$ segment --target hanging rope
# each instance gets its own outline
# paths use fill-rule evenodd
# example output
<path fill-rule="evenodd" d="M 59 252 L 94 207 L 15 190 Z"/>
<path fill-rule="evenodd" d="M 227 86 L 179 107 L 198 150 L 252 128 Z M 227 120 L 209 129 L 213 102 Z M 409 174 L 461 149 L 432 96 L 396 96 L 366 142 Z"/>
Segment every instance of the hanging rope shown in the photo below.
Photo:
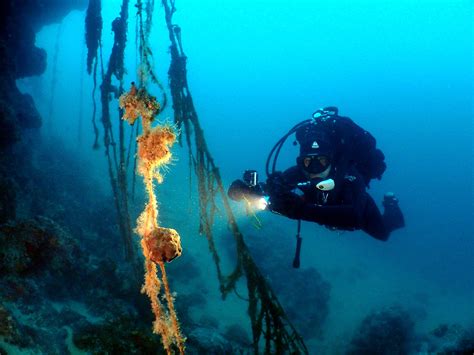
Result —
<path fill-rule="evenodd" d="M 101 0 L 89 0 L 89 4 L 86 15 L 85 26 L 85 43 L 88 49 L 87 58 L 87 70 L 88 74 L 92 74 L 93 78 L 92 103 L 93 102 L 92 122 L 94 135 L 93 149 L 99 149 L 99 133 L 96 121 L 97 106 L 95 94 L 97 86 L 97 80 L 98 52 L 100 48 L 101 59 L 102 57 L 101 37 L 102 33 L 103 21 L 101 15 Z M 102 67 L 102 74 L 104 72 Z"/>
<path fill-rule="evenodd" d="M 84 102 L 83 104 L 84 76 L 84 65 L 85 51 L 85 47 L 82 47 L 81 64 L 80 70 L 79 97 L 78 123 L 78 145 L 80 146 L 82 143 L 82 129 L 83 114 L 83 110 Z"/>
<path fill-rule="evenodd" d="M 98 54 L 98 49 L 100 45 L 103 23 L 101 15 L 101 0 L 89 0 L 89 3 L 86 15 L 85 26 L 85 35 L 86 45 L 88 49 L 87 58 L 87 71 L 90 75 L 92 71 L 93 64 L 97 62 Z"/>
<path fill-rule="evenodd" d="M 55 97 L 57 82 L 57 70 L 59 51 L 59 47 L 60 39 L 62 31 L 62 21 L 57 28 L 57 30 L 54 51 L 53 63 L 52 70 L 52 76 L 50 92 L 50 98 L 48 116 L 48 121 L 47 126 L 49 134 L 53 133 L 52 132 L 52 126 L 54 110 L 54 105 Z"/>
<path fill-rule="evenodd" d="M 97 86 L 97 68 L 99 60 L 98 55 L 100 49 L 100 56 L 102 60 L 102 53 L 101 38 L 103 25 L 103 21 L 101 15 L 101 0 L 89 0 L 89 3 L 86 15 L 85 24 L 85 43 L 88 50 L 87 57 L 87 70 L 88 74 L 92 74 L 93 78 L 92 103 L 93 101 L 92 121 L 94 137 L 93 149 L 99 149 L 99 133 L 96 121 L 97 106 L 95 93 Z M 104 72 L 102 65 L 102 76 Z"/>
<path fill-rule="evenodd" d="M 252 327 L 254 352 L 258 353 L 262 350 L 266 353 L 308 353 L 306 346 L 288 319 L 276 296 L 257 267 L 246 245 L 237 224 L 228 200 L 219 171 L 208 149 L 204 134 L 199 122 L 187 81 L 186 60 L 181 41 L 181 29 L 172 23 L 172 17 L 175 11 L 174 0 L 161 0 L 165 10 L 165 17 L 171 43 L 170 47 L 171 61 L 168 74 L 173 106 L 175 123 L 184 134 L 188 147 L 189 161 L 197 177 L 199 197 L 200 221 L 200 232 L 205 235 L 215 264 L 223 298 L 236 288 L 236 283 L 241 277 L 246 276 L 249 301 L 248 310 Z M 233 272 L 225 277 L 220 266 L 220 259 L 215 246 L 212 229 L 217 209 L 216 200 L 220 197 L 222 201 L 229 226 L 236 243 L 237 263 Z"/>
<path fill-rule="evenodd" d="M 102 66 L 102 83 L 100 87 L 101 92 L 102 124 L 104 131 L 104 146 L 106 155 L 111 188 L 113 193 L 120 234 L 122 238 L 126 257 L 136 269 L 136 260 L 134 251 L 127 192 L 127 175 L 125 153 L 127 149 L 125 143 L 123 122 L 121 118 L 123 113 L 119 110 L 119 139 L 118 148 L 113 133 L 109 102 L 112 96 L 118 97 L 123 90 L 123 75 L 125 70 L 123 63 L 124 54 L 127 38 L 126 34 L 127 28 L 128 10 L 129 0 L 123 0 L 119 17 L 112 22 L 112 30 L 114 34 L 114 42 L 109 59 L 109 63 L 105 74 Z M 93 17 L 94 21 L 86 21 L 86 30 L 93 24 L 102 28 L 102 21 L 99 14 L 88 10 L 88 19 Z M 95 98 L 97 64 L 97 49 L 94 56 L 95 60 L 89 61 L 90 56 L 88 54 L 88 72 L 90 63 L 94 62 L 94 88 L 91 96 Z M 94 147 L 98 147 L 98 131 L 95 122 L 96 106 L 94 100 L 93 115 L 94 131 L 96 135 Z M 100 12 L 100 0 L 90 0 L 89 8 Z M 113 75 L 119 82 L 119 88 L 112 85 Z M 102 52 L 100 44 L 100 38 L 96 38 L 93 43 L 97 43 L 102 57 Z M 88 33 L 100 34 L 102 32 L 90 30 Z M 86 41 L 89 46 L 89 41 Z"/>
<path fill-rule="evenodd" d="M 165 262 L 168 262 L 181 255 L 180 235 L 173 229 L 161 227 L 158 223 L 158 205 L 154 189 L 154 181 L 161 183 L 163 178 L 160 172 L 163 167 L 170 162 L 172 156 L 170 150 L 176 139 L 176 135 L 172 127 L 168 125 L 159 125 L 151 128 L 151 124 L 161 108 L 155 97 L 148 94 L 144 88 L 137 89 L 133 83 L 130 92 L 122 95 L 119 101 L 120 107 L 124 109 L 123 118 L 133 125 L 138 117 L 141 117 L 143 132 L 138 138 L 138 172 L 143 178 L 148 197 L 148 201 L 138 219 L 136 231 L 141 238 L 141 244 L 145 261 L 145 281 L 141 293 L 146 293 L 150 300 L 152 310 L 155 316 L 153 331 L 161 335 L 163 345 L 168 354 L 173 354 L 176 347 L 180 354 L 184 354 L 184 339 L 182 335 L 174 306 L 174 298 L 170 291 L 169 285 L 165 268 Z M 157 264 L 160 270 L 161 280 L 158 276 Z M 166 307 L 162 301 L 162 299 L 166 300 Z"/>
<path fill-rule="evenodd" d="M 97 41 L 102 64 L 101 105 L 102 111 L 101 120 L 104 132 L 103 139 L 110 181 L 118 217 L 118 225 L 124 244 L 126 257 L 137 270 L 129 211 L 127 173 L 130 163 L 131 151 L 135 152 L 138 159 L 138 173 L 143 177 L 148 197 L 148 201 L 137 222 L 136 232 L 141 238 L 141 245 L 145 261 L 145 280 L 142 290 L 150 299 L 155 318 L 153 330 L 162 336 L 163 345 L 168 354 L 172 354 L 175 350 L 184 355 L 184 343 L 174 306 L 174 297 L 170 291 L 164 263 L 170 261 L 181 254 L 180 238 L 175 230 L 158 226 L 158 206 L 154 190 L 154 181 L 162 182 L 160 170 L 171 159 L 170 146 L 174 143 L 176 135 L 170 125 L 151 127 L 151 123 L 161 109 L 156 98 L 148 94 L 146 88 L 146 80 L 149 76 L 153 82 L 163 89 L 152 70 L 151 58 L 152 53 L 147 44 L 150 31 L 153 6 L 153 0 L 148 0 L 146 7 L 146 21 L 142 21 L 142 1 L 137 0 L 140 37 L 140 89 L 133 84 L 128 93 L 123 93 L 124 55 L 127 38 L 127 25 L 129 0 L 122 0 L 120 15 L 111 23 L 114 34 L 114 41 L 107 68 L 104 73 L 100 37 Z M 119 99 L 118 143 L 115 141 L 109 103 L 114 98 Z M 133 125 L 137 117 L 141 117 L 142 135 L 138 136 L 139 130 L 131 129 L 127 145 L 125 141 L 124 119 Z M 96 20 L 95 24 L 101 23 L 98 19 L 99 15 L 88 12 L 88 16 Z M 111 83 L 114 76 L 119 82 L 118 88 Z M 97 73 L 97 51 L 94 63 L 94 73 Z M 94 3 L 100 5 L 100 1 L 91 0 L 90 5 Z M 95 74 L 94 76 L 93 98 L 95 90 Z M 100 11 L 100 6 L 95 6 L 95 11 Z M 95 117 L 94 105 L 93 122 Z M 133 140 L 134 133 L 137 140 Z M 96 126 L 94 129 L 97 136 Z"/>
<path fill-rule="evenodd" d="M 136 6 L 137 10 L 139 36 L 139 41 L 140 63 L 138 71 L 139 81 L 139 87 L 142 87 L 144 82 L 147 81 L 149 77 L 153 83 L 157 85 L 162 93 L 162 103 L 161 107 L 162 112 L 166 108 L 167 102 L 167 98 L 164 87 L 153 70 L 153 54 L 148 42 L 149 37 L 152 25 L 152 16 L 154 8 L 154 0 L 148 0 L 145 5 L 145 11 L 146 17 L 144 21 L 143 16 L 143 3 L 141 0 L 137 0 Z"/>

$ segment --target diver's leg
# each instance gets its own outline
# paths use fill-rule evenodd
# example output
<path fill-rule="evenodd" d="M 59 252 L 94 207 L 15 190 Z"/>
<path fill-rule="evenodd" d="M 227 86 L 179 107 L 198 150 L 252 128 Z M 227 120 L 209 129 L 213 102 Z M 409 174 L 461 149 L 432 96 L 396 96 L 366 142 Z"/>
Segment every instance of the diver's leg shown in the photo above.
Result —
<path fill-rule="evenodd" d="M 404 227 L 405 225 L 404 217 L 398 203 L 398 200 L 393 193 L 387 193 L 384 197 L 383 205 L 385 210 L 383 216 L 384 222 L 390 232 L 397 229 Z"/>

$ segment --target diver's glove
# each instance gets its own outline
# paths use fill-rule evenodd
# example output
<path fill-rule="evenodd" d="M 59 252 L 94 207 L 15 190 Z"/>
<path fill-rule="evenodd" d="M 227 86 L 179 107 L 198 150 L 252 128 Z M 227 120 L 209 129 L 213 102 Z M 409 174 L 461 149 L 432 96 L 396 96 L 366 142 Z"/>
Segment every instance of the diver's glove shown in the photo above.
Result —
<path fill-rule="evenodd" d="M 285 181 L 282 172 L 276 172 L 272 174 L 268 176 L 268 178 L 265 185 L 265 189 L 266 193 L 270 196 L 290 192 L 291 188 L 289 186 Z"/>
<path fill-rule="evenodd" d="M 286 192 L 275 194 L 269 196 L 269 204 L 267 208 L 271 211 L 285 216 L 292 219 L 299 219 L 301 218 L 305 203 L 302 198 L 302 197 L 290 191 L 291 192 Z"/>
<path fill-rule="evenodd" d="M 235 201 L 240 201 L 242 200 L 252 192 L 252 190 L 244 181 L 240 180 L 235 180 L 230 186 L 228 190 L 228 194 L 229 198 Z"/>
<path fill-rule="evenodd" d="M 265 190 L 269 197 L 269 204 L 267 208 L 271 211 L 281 214 L 289 218 L 295 219 L 299 219 L 304 208 L 304 202 L 301 196 L 299 196 L 291 191 L 291 187 L 285 181 L 281 172 L 277 172 L 269 176 L 265 186 Z"/>

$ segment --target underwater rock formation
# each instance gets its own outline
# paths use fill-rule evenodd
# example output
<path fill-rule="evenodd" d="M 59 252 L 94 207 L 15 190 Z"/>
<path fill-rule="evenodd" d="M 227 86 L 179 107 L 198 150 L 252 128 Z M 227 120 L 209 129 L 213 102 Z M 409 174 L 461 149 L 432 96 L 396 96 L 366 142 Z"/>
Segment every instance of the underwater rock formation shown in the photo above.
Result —
<path fill-rule="evenodd" d="M 0 151 L 3 151 L 10 146 L 21 139 L 23 130 L 39 128 L 41 125 L 41 118 L 34 104 L 31 96 L 27 94 L 23 94 L 17 89 L 14 78 L 9 75 L 3 75 L 0 71 Z M 3 56 L 0 44 L 0 57 Z"/>
<path fill-rule="evenodd" d="M 138 322 L 134 319 L 127 317 L 120 317 L 98 324 L 87 324 L 79 328 L 73 337 L 73 342 L 79 349 L 96 354 L 160 354 L 159 350 L 161 346 L 159 338 L 153 335 L 150 329 L 143 324 Z"/>
<path fill-rule="evenodd" d="M 63 231 L 52 221 L 43 217 L 38 217 L 35 219 L 17 222 L 13 222 L 0 225 L 0 275 L 5 276 L 26 276 L 43 272 L 68 272 L 73 270 L 68 267 L 74 259 L 79 262 L 79 252 L 77 243 L 69 237 L 65 236 Z"/>
<path fill-rule="evenodd" d="M 409 313 L 398 306 L 391 306 L 378 311 L 374 311 L 364 318 L 351 342 L 348 353 L 352 355 L 363 354 L 375 354 L 379 355 L 384 354 L 399 354 L 401 355 L 410 353 L 413 347 L 412 343 L 415 338 L 414 333 L 414 323 Z"/>
<path fill-rule="evenodd" d="M 220 334 L 211 328 L 196 328 L 188 335 L 188 343 L 192 346 L 197 350 L 197 354 L 228 354 L 237 353 L 233 351 L 232 344 L 227 340 Z"/>
<path fill-rule="evenodd" d="M 0 6 L 0 131 L 0 150 L 20 139 L 22 130 L 29 128 L 38 128 L 41 124 L 41 120 L 30 96 L 20 93 L 16 86 L 15 79 L 41 74 L 45 71 L 47 63 L 46 52 L 35 46 L 36 33 L 45 25 L 59 21 L 69 12 L 74 9 L 84 9 L 88 0 L 71 0 L 67 1 L 57 0 L 46 1 L 36 0 L 26 1 L 1 1 Z"/>
<path fill-rule="evenodd" d="M 442 323 L 428 334 L 420 338 L 418 347 L 414 352 L 429 354 L 470 354 L 474 353 L 474 324 L 466 328 L 458 324 L 452 324 Z"/>
<path fill-rule="evenodd" d="M 10 314 L 7 318 L 8 327 L 11 331 L 7 334 L 0 334 L 0 343 L 4 342 L 21 349 L 27 347 L 34 347 L 45 352 L 52 351 L 60 352 L 65 350 L 65 344 L 63 340 L 65 329 L 60 329 L 58 313 L 54 308 L 49 300 L 58 300 L 65 297 L 72 298 L 76 295 L 82 295 L 80 284 L 81 279 L 76 271 L 76 263 L 80 264 L 84 262 L 76 242 L 51 220 L 43 217 L 21 221 L 11 221 L 0 226 L 0 304 L 3 304 Z M 11 315 L 15 313 L 15 320 Z"/>
<path fill-rule="evenodd" d="M 15 218 L 16 214 L 16 205 L 15 201 L 16 193 L 13 179 L 6 178 L 2 178 L 0 175 L 0 224 L 4 223 Z"/>
<path fill-rule="evenodd" d="M 0 226 L 0 350 L 4 342 L 18 349 L 34 349 L 42 353 L 67 353 L 68 328 L 74 333 L 94 323 L 100 324 L 110 319 L 116 319 L 120 314 L 143 320 L 143 328 L 149 323 L 148 309 L 140 305 L 145 304 L 145 298 L 139 292 L 139 284 L 132 284 L 130 274 L 118 268 L 115 262 L 103 256 L 99 259 L 84 251 L 73 237 L 53 221 L 43 216 L 22 221 L 11 221 Z M 133 336 L 133 329 L 129 329 L 128 336 Z"/>

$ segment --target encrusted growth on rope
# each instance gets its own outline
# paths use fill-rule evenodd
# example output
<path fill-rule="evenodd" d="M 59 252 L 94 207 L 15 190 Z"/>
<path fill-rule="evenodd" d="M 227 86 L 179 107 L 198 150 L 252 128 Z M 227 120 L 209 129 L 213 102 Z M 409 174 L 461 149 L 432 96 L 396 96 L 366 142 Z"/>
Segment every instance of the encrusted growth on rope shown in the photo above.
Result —
<path fill-rule="evenodd" d="M 127 40 L 127 27 L 129 0 L 122 0 L 120 15 L 112 21 L 112 29 L 114 36 L 114 42 L 105 73 L 102 65 L 101 103 L 104 146 L 107 159 L 109 175 L 118 217 L 118 224 L 123 240 L 127 259 L 136 267 L 136 260 L 129 211 L 127 173 L 132 149 L 138 158 L 137 171 L 143 178 L 148 198 L 145 208 L 138 218 L 136 231 L 141 238 L 140 242 L 145 260 L 145 279 L 142 291 L 148 295 L 155 318 L 153 328 L 155 332 L 161 335 L 164 348 L 168 354 L 177 352 L 184 354 L 184 341 L 174 306 L 174 296 L 170 290 L 164 264 L 181 255 L 180 235 L 174 229 L 158 226 L 158 206 L 154 190 L 154 182 L 162 183 L 161 169 L 171 160 L 170 148 L 176 140 L 175 126 L 167 124 L 152 127 L 152 121 L 162 108 L 154 96 L 150 95 L 146 89 L 146 78 L 151 77 L 152 81 L 158 84 L 164 94 L 163 89 L 152 69 L 151 52 L 147 44 L 151 26 L 151 22 L 154 0 L 146 0 L 146 22 L 142 21 L 142 0 L 137 0 L 140 37 L 140 84 L 138 89 L 133 82 L 129 92 L 125 93 L 123 88 L 124 64 L 124 53 Z M 93 32 L 103 23 L 100 17 L 100 0 L 91 0 L 86 21 L 89 54 L 92 59 L 88 63 L 89 74 L 94 61 L 94 85 L 93 98 L 96 85 L 97 51 L 100 46 L 100 31 Z M 119 118 L 118 123 L 119 135 L 118 142 L 115 142 L 109 104 L 113 97 L 119 100 Z M 138 136 L 138 129 L 132 129 L 127 150 L 124 135 L 124 119 L 132 125 L 141 116 L 142 135 Z M 134 132 L 137 137 L 136 144 L 132 139 Z M 118 86 L 113 82 L 114 78 L 118 81 Z M 93 147 L 97 147 L 97 139 Z M 97 130 L 93 119 L 96 135 Z"/>
<path fill-rule="evenodd" d="M 174 307 L 174 298 L 170 291 L 164 264 L 181 255 L 180 235 L 173 229 L 158 226 L 158 206 L 156 196 L 154 192 L 154 180 L 161 184 L 163 178 L 159 171 L 171 160 L 170 148 L 176 140 L 176 135 L 171 125 L 162 125 L 151 127 L 152 122 L 160 107 L 155 98 L 147 93 L 144 88 L 137 89 L 133 83 L 130 92 L 122 95 L 119 100 L 120 106 L 124 111 L 123 119 L 133 124 L 139 115 L 142 119 L 143 134 L 138 137 L 138 172 L 143 178 L 146 189 L 148 200 L 143 211 L 137 221 L 136 231 L 141 238 L 141 244 L 145 261 L 145 281 L 142 290 L 150 299 L 155 319 L 153 328 L 154 332 L 161 335 L 163 345 L 168 354 L 172 353 L 174 345 L 182 355 L 184 351 L 184 341 Z M 156 264 L 160 267 L 161 279 L 158 277 Z M 166 306 L 160 301 L 162 294 L 166 302 Z"/>

